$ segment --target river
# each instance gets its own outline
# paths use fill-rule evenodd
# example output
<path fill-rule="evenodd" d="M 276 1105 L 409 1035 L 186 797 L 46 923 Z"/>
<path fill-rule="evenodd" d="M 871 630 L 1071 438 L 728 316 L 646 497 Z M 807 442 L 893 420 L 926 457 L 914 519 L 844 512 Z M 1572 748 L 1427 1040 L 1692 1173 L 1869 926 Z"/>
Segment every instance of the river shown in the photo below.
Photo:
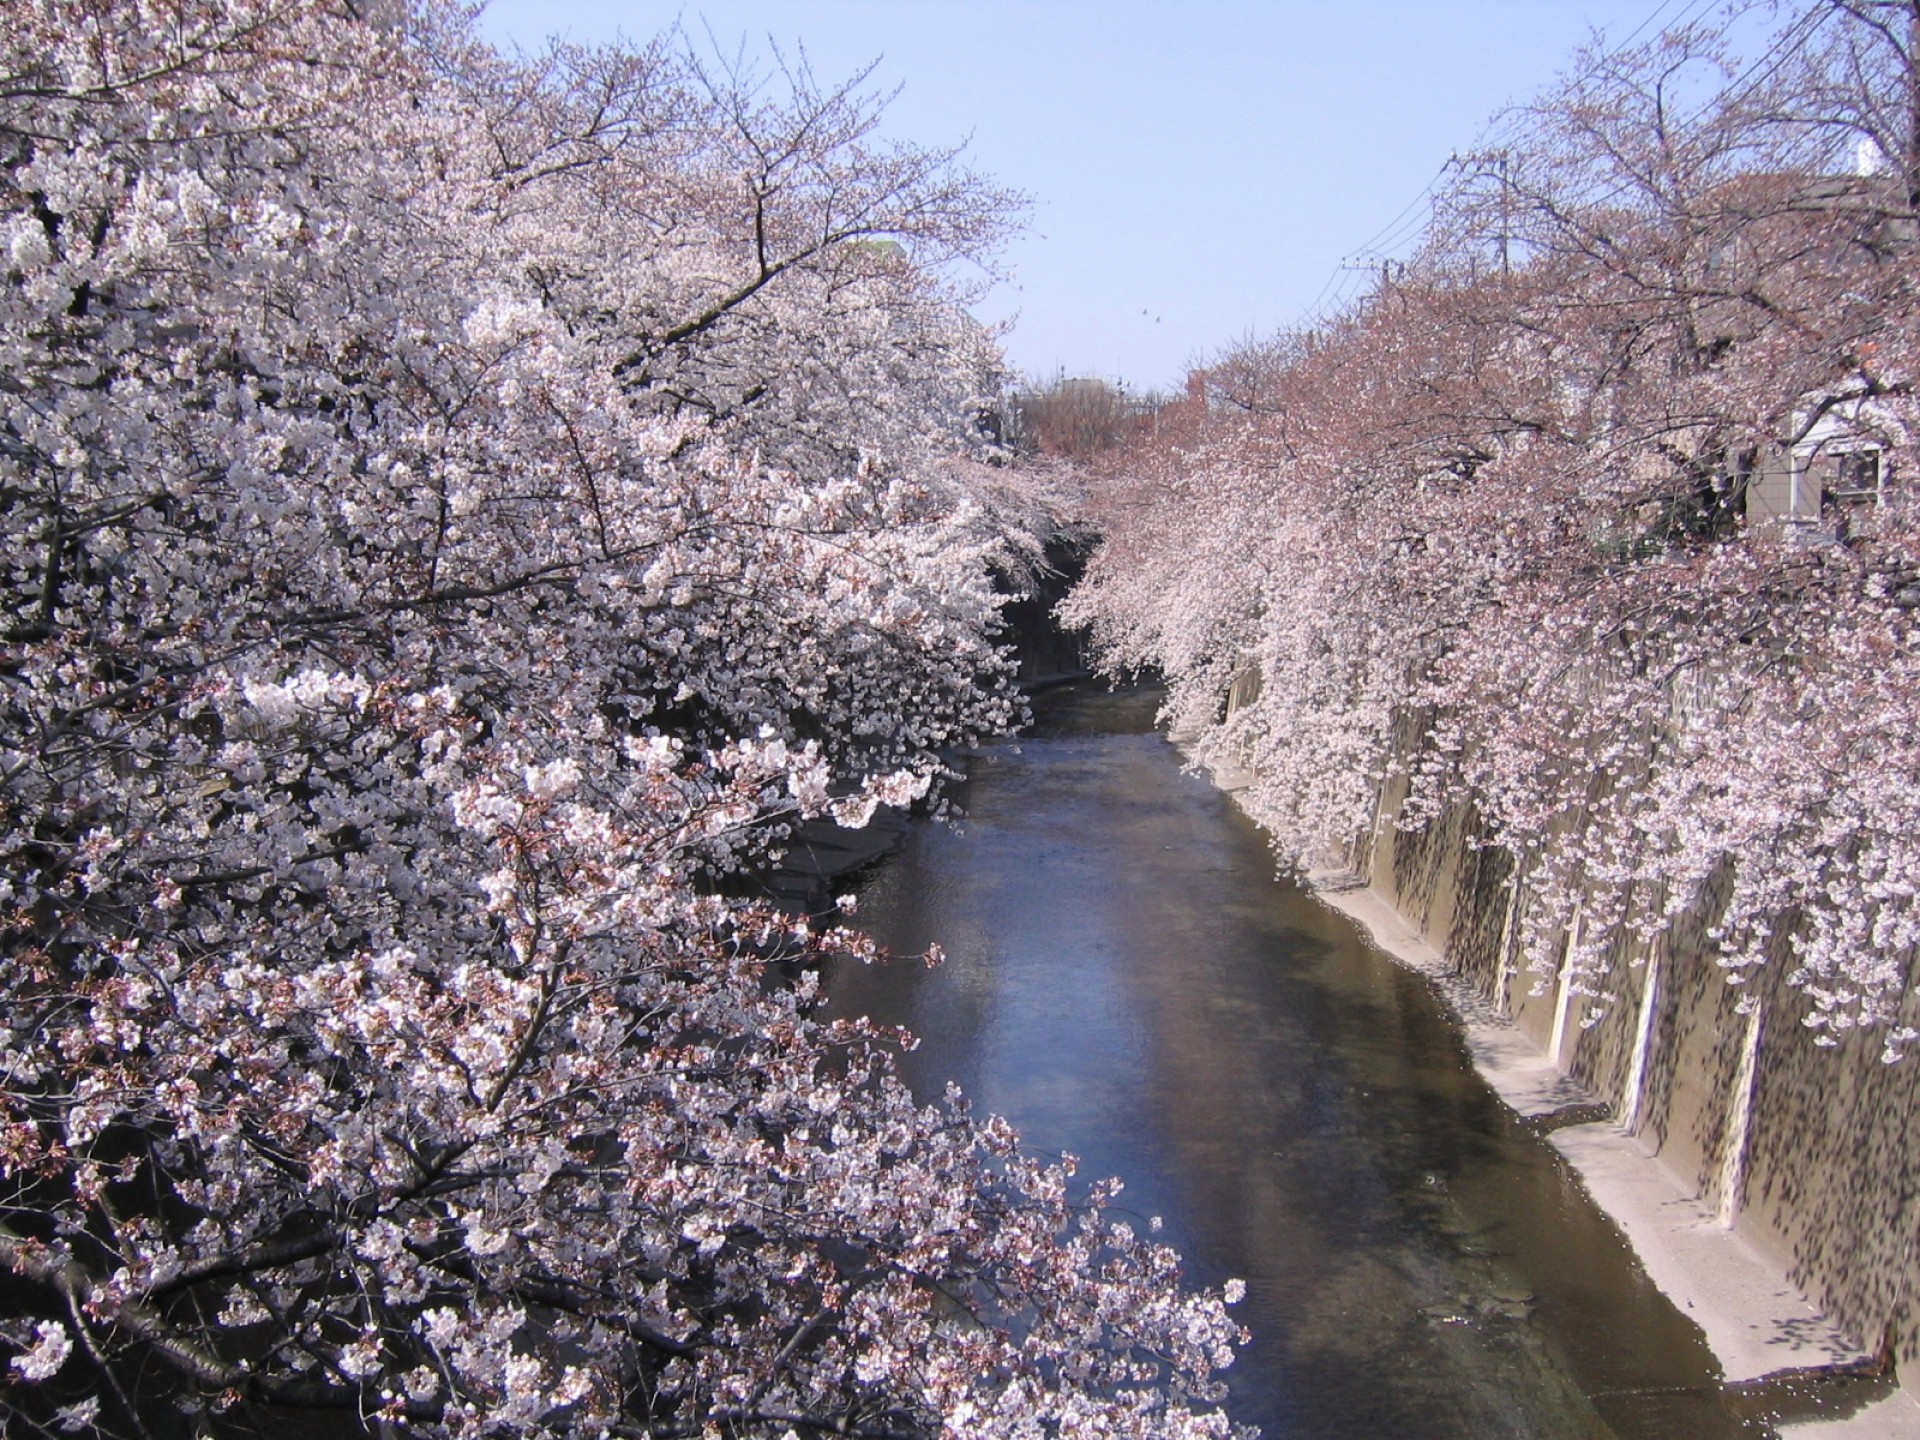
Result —
<path fill-rule="evenodd" d="M 1277 881 L 1261 834 L 1152 729 L 1155 693 L 1066 690 L 1043 697 L 1034 733 L 975 755 L 957 797 L 967 813 L 958 827 L 916 823 L 905 846 L 861 885 L 859 923 L 902 955 L 942 945 L 945 965 L 848 966 L 829 977 L 834 1007 L 907 1026 L 923 1039 L 902 1067 L 923 1098 L 956 1080 L 982 1109 L 1008 1115 L 1035 1149 L 1081 1156 L 1083 1176 L 1122 1175 L 1124 1206 L 1164 1223 L 1200 1283 L 1243 1277 L 1249 1295 L 1236 1314 L 1254 1335 L 1231 1372 L 1231 1412 L 1275 1440 L 1559 1440 L 1559 1436 L 1702 1440 L 1771 1434 L 1754 1397 L 1725 1391 L 1701 1335 L 1651 1284 L 1547 1143 L 1504 1109 L 1475 1072 L 1445 1009 L 1426 981 L 1387 960 L 1305 891 Z"/>

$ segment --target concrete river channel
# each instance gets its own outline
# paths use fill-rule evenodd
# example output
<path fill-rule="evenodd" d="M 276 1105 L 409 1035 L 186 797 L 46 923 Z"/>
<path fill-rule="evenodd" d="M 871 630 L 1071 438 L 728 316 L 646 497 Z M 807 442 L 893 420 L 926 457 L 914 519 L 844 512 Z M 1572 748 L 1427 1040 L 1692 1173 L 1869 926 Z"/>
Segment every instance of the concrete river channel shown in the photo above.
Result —
<path fill-rule="evenodd" d="M 1507 1112 L 1474 1071 L 1446 1011 L 1426 980 L 1395 965 L 1307 893 L 1278 881 L 1261 833 L 1152 729 L 1155 693 L 1067 689 L 1042 696 L 1034 732 L 971 757 L 958 827 L 916 823 L 904 847 L 861 883 L 858 922 L 903 956 L 940 943 L 945 965 L 846 966 L 828 979 L 833 1008 L 909 1027 L 923 1042 L 902 1060 L 908 1081 L 929 1100 L 957 1081 L 981 1109 L 1008 1115 L 1035 1149 L 1079 1155 L 1082 1177 L 1123 1176 L 1122 1205 L 1140 1218 L 1159 1215 L 1199 1283 L 1243 1277 L 1249 1294 L 1235 1314 L 1254 1336 L 1230 1372 L 1232 1413 L 1276 1440 L 1443 1440 L 1766 1436 L 1786 1397 L 1724 1388 L 1700 1333 L 1643 1276 L 1625 1245 L 1542 1138 Z"/>

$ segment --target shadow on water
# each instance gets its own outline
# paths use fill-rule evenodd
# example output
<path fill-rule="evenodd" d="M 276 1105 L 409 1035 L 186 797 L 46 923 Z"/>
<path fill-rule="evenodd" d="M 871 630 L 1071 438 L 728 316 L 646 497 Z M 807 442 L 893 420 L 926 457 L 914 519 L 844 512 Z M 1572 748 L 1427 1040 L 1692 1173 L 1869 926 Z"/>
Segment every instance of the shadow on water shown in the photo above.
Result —
<path fill-rule="evenodd" d="M 861 924 L 900 953 L 941 944 L 947 964 L 850 968 L 830 978 L 835 1006 L 910 1027 L 924 1043 L 903 1061 L 908 1080 L 926 1097 L 955 1080 L 985 1109 L 1009 1115 L 1034 1147 L 1079 1155 L 1083 1174 L 1126 1177 L 1125 1202 L 1141 1216 L 1160 1215 L 1201 1283 L 1242 1276 L 1250 1293 L 1237 1315 L 1255 1336 L 1232 1371 L 1234 1414 L 1276 1438 L 1445 1437 L 1726 1437 L 1772 1433 L 1760 1417 L 1777 1398 L 1724 1392 L 1700 1333 L 1651 1285 L 1550 1148 L 1503 1108 L 1475 1073 L 1444 1009 L 1424 980 L 1391 964 L 1309 894 L 1276 882 L 1260 833 L 1152 730 L 1155 693 L 1072 690 L 1044 697 L 1035 733 L 976 756 L 960 797 L 968 816 L 956 829 L 925 825 L 861 889 Z"/>

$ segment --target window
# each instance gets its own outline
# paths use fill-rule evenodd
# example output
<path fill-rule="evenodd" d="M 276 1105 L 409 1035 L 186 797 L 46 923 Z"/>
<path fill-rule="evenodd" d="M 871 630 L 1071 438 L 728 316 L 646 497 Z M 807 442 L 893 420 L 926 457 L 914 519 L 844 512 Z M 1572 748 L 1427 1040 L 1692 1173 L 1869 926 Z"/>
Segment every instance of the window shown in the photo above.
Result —
<path fill-rule="evenodd" d="M 1843 505 L 1877 506 L 1883 498 L 1883 476 L 1882 452 L 1877 449 L 1861 449 L 1834 456 L 1832 473 L 1823 496 L 1823 509 Z"/>

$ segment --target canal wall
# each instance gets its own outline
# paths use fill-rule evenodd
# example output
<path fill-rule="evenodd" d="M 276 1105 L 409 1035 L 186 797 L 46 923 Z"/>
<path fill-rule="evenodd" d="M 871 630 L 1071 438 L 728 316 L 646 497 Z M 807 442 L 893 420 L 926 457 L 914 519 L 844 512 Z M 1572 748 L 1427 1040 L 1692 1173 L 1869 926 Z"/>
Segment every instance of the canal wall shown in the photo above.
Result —
<path fill-rule="evenodd" d="M 1010 597 L 1002 604 L 1000 642 L 1012 649 L 1018 665 L 1017 678 L 1029 690 L 1087 677 L 1090 673 L 1089 640 L 1084 631 L 1063 627 L 1056 616 L 1058 606 L 1084 574 L 1088 553 L 1086 538 L 1062 534 L 1047 542 L 1039 570 L 1016 587 L 1010 582 L 1002 582 Z"/>
<path fill-rule="evenodd" d="M 1395 773 L 1383 784 L 1371 833 L 1355 837 L 1343 864 L 1311 876 L 1323 898 L 1370 930 L 1385 950 L 1434 976 L 1460 1013 L 1475 1060 L 1515 1109 L 1538 1118 L 1639 1252 L 1651 1277 L 1696 1314 L 1732 1380 L 1839 1366 L 1892 1368 L 1904 1390 L 1857 1421 L 1873 1436 L 1920 1437 L 1920 1154 L 1914 1124 L 1920 1100 L 1920 1056 L 1886 1065 L 1881 1035 L 1852 1031 L 1823 1048 L 1803 1024 L 1812 1007 L 1781 962 L 1761 967 L 1736 987 L 1717 963 L 1711 932 L 1727 894 L 1717 884 L 1651 943 L 1624 937 L 1614 945 L 1600 989 L 1614 997 L 1595 1018 L 1569 984 L 1563 959 L 1578 937 L 1563 933 L 1560 970 L 1544 977 L 1522 967 L 1521 942 L 1535 897 L 1510 853 L 1493 844 L 1470 803 L 1450 806 L 1424 824 L 1404 823 L 1409 780 Z M 1920 1028 L 1920 999 L 1910 987 L 1898 1023 Z M 1406 721 L 1398 738 L 1403 757 L 1417 749 L 1418 722 Z M 1252 777 L 1215 774 L 1225 789 L 1238 790 Z"/>
<path fill-rule="evenodd" d="M 1787 980 L 1788 964 L 1762 966 L 1740 986 L 1728 985 L 1709 936 L 1726 895 L 1716 886 L 1651 943 L 1624 937 L 1615 944 L 1601 989 L 1614 997 L 1590 1024 L 1564 970 L 1546 978 L 1518 967 L 1518 947 L 1532 897 L 1510 854 L 1491 844 L 1470 805 L 1456 804 L 1425 825 L 1400 828 L 1408 781 L 1398 776 L 1386 782 L 1373 832 L 1356 842 L 1348 884 L 1362 883 L 1438 955 L 1441 969 L 1508 1023 L 1544 1063 L 1606 1109 L 1611 1130 L 1664 1170 L 1699 1220 L 1734 1234 L 1814 1301 L 1866 1355 L 1891 1360 L 1903 1377 L 1920 1377 L 1920 1149 L 1913 1142 L 1920 1091 L 1920 1059 L 1886 1065 L 1879 1034 L 1844 1031 L 1832 1048 L 1817 1046 L 1803 1023 L 1812 1006 Z M 1920 997 L 1909 990 L 1900 1023 L 1920 1027 Z"/>

